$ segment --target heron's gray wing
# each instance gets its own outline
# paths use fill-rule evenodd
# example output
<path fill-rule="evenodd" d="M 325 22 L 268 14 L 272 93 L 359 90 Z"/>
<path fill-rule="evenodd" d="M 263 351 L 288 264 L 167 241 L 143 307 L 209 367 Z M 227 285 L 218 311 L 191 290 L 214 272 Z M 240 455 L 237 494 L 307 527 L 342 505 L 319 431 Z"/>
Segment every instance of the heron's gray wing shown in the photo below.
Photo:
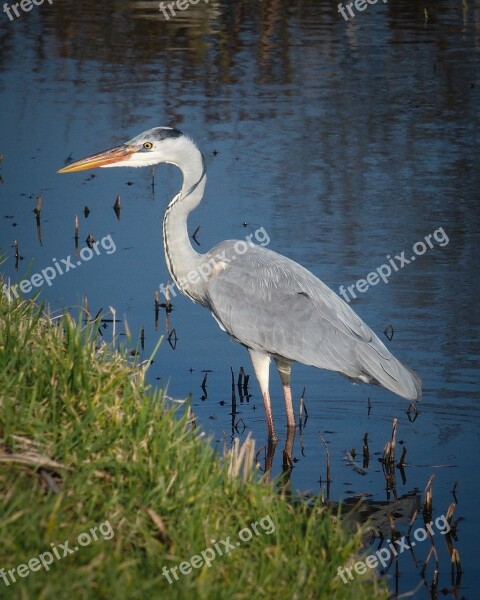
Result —
<path fill-rule="evenodd" d="M 223 266 L 206 285 L 207 305 L 222 328 L 241 343 L 251 348 L 310 365 L 340 372 L 349 377 L 379 383 L 401 395 L 413 398 L 418 397 L 419 382 L 411 375 L 409 370 L 396 360 L 373 332 L 343 300 L 304 267 L 281 255 L 259 246 L 250 247 L 244 254 L 235 253 L 234 241 L 227 241 L 215 247 L 209 254 L 223 256 Z"/>

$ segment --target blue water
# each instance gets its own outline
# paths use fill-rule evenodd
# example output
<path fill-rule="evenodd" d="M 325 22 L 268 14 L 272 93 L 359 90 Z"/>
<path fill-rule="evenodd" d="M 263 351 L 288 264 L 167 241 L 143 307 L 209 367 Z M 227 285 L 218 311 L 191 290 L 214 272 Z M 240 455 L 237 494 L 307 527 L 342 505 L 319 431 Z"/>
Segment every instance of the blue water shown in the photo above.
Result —
<path fill-rule="evenodd" d="M 112 169 L 57 176 L 69 155 L 75 159 L 127 140 L 146 129 L 160 125 L 179 126 L 196 141 L 206 157 L 208 180 L 205 200 L 189 219 L 203 252 L 222 239 L 241 239 L 263 227 L 271 241 L 268 246 L 303 264 L 335 290 L 350 286 L 401 253 L 414 260 L 350 302 L 395 355 L 421 374 L 425 391 L 415 422 L 408 420 L 407 402 L 382 389 L 352 384 L 335 374 L 296 365 L 292 376 L 296 411 L 304 387 L 308 419 L 300 435 L 296 434 L 291 487 L 303 493 L 326 493 L 326 454 L 318 433 L 328 442 L 332 473 L 328 496 L 334 502 L 363 494 L 374 503 L 388 500 L 380 458 L 395 416 L 399 420 L 397 437 L 407 449 L 405 484 L 397 472 L 396 496 L 422 490 L 433 473 L 434 516 L 439 517 L 457 497 L 458 549 L 464 569 L 459 596 L 476 599 L 476 513 L 480 484 L 474 467 L 479 447 L 479 342 L 478 279 L 479 99 L 478 62 L 480 8 L 472 2 L 426 2 L 425 7 L 404 1 L 374 4 L 345 23 L 333 2 L 262 3 L 248 2 L 198 4 L 167 23 L 153 2 L 120 2 L 115 9 L 89 1 L 38 6 L 12 23 L 1 13 L 0 146 L 0 252 L 9 255 L 2 269 L 16 283 L 70 257 L 75 268 L 38 288 L 54 312 L 69 308 L 75 313 L 87 297 L 91 314 L 115 307 L 119 339 L 134 348 L 144 326 L 146 346 L 140 357 L 147 359 L 161 334 L 165 337 L 150 371 L 150 383 L 168 386 L 168 396 L 179 400 L 190 396 L 197 423 L 219 448 L 251 433 L 259 448 L 267 442 L 263 406 L 246 351 L 228 339 L 205 310 L 180 295 L 172 298 L 174 309 L 168 320 L 163 310 L 155 329 L 154 292 L 168 282 L 161 235 L 163 211 L 180 186 L 181 176 L 174 166 L 156 167 L 153 189 L 151 169 Z M 271 474 L 280 474 L 285 422 L 280 382 L 272 368 L 271 389 L 276 427 L 281 436 Z M 237 414 L 231 415 L 231 367 L 236 375 L 242 365 L 251 376 L 248 401 L 237 398 Z M 422 582 L 410 554 L 400 555 L 398 593 L 408 592 Z M 452 589 L 449 557 L 444 539 L 438 536 L 439 588 Z M 363 475 L 355 471 L 344 456 L 354 448 L 361 458 L 364 433 L 368 432 L 371 458 Z M 88 261 L 85 240 L 90 233 L 96 240 L 113 239 Z M 33 208 L 42 193 L 41 244 Z M 414 255 L 413 246 L 435 232 L 423 255 Z M 74 217 L 79 216 L 79 250 L 75 256 Z M 122 207 L 119 221 L 112 207 L 119 193 Z M 166 338 L 174 327 L 177 340 L 174 350 Z M 430 548 L 425 541 L 416 558 L 422 561 Z M 110 322 L 102 332 L 108 342 L 114 333 Z M 429 598 L 426 587 L 420 587 L 413 597 Z M 15 270 L 15 239 L 22 259 Z M 390 342 L 383 332 L 391 324 L 395 332 Z M 208 370 L 206 399 L 201 385 Z M 425 575 L 431 583 L 432 562 Z M 126 323 L 133 339 L 126 342 Z"/>

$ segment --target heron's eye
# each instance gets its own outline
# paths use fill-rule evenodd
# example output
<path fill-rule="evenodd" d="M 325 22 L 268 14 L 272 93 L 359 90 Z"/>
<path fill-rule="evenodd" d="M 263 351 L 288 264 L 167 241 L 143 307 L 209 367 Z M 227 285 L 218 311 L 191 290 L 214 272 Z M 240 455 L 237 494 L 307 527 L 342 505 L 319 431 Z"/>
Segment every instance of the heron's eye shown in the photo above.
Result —
<path fill-rule="evenodd" d="M 143 148 L 147 150 L 151 150 L 153 147 L 153 143 L 149 142 L 145 142 L 143 145 Z"/>

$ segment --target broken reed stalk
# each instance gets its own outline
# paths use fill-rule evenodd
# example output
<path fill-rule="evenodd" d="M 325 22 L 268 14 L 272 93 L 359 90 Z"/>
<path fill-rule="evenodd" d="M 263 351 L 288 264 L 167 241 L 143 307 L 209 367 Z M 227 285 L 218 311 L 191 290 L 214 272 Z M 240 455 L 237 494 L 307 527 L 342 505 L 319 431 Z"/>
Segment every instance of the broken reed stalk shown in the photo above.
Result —
<path fill-rule="evenodd" d="M 456 481 L 451 492 L 456 503 L 458 503 L 458 501 L 456 495 L 456 490 L 458 483 L 458 481 Z"/>
<path fill-rule="evenodd" d="M 168 282 L 165 291 L 165 300 L 166 308 L 167 310 L 171 310 L 172 306 L 170 302 L 170 282 Z"/>
<path fill-rule="evenodd" d="M 243 384 L 244 374 L 244 368 L 242 367 L 240 367 L 239 373 L 237 381 L 237 384 L 240 388 Z"/>
<path fill-rule="evenodd" d="M 423 511 L 424 524 L 430 523 L 432 519 L 433 507 L 432 502 L 433 496 L 432 483 L 435 476 L 436 475 L 432 474 L 427 483 L 424 494 L 425 497 Z"/>
<path fill-rule="evenodd" d="M 37 201 L 36 206 L 33 212 L 38 216 L 36 217 L 40 216 L 42 204 L 42 194 L 41 194 L 37 197 Z"/>
<path fill-rule="evenodd" d="M 208 394 L 207 395 L 206 383 L 207 385 L 208 372 L 206 372 L 203 379 L 201 386 L 202 391 L 203 390 L 205 398 L 206 398 Z"/>
<path fill-rule="evenodd" d="M 188 408 L 186 428 L 187 431 L 191 431 L 195 430 L 197 426 L 196 423 L 196 418 L 194 413 L 190 406 Z"/>
<path fill-rule="evenodd" d="M 302 394 L 300 399 L 299 414 L 299 423 L 302 424 L 303 411 L 304 413 L 305 411 L 305 419 L 309 418 L 308 417 L 308 412 L 306 408 L 306 405 L 304 400 L 306 388 L 304 387 L 302 391 Z"/>
<path fill-rule="evenodd" d="M 231 368 L 231 397 L 232 411 L 232 415 L 236 414 L 236 401 L 235 382 L 235 377 L 234 372 L 232 366 Z"/>
<path fill-rule="evenodd" d="M 235 438 L 232 448 L 224 452 L 228 463 L 228 475 L 230 479 L 236 479 L 241 473 L 243 484 L 251 480 L 254 472 L 253 468 L 255 456 L 255 441 L 251 437 L 250 432 L 242 445 L 240 445 L 240 438 Z"/>
<path fill-rule="evenodd" d="M 367 459 L 369 458 L 369 454 L 368 437 L 368 432 L 366 432 L 363 439 L 363 457 Z"/>
<path fill-rule="evenodd" d="M 328 486 L 331 482 L 331 479 L 330 474 L 331 476 L 330 463 L 330 456 L 328 447 L 326 442 L 324 438 L 321 433 L 319 433 L 319 437 L 320 437 L 325 447 L 327 460 L 326 474 L 326 478 L 327 484 Z"/>
<path fill-rule="evenodd" d="M 391 467 L 394 464 L 395 460 L 396 435 L 397 429 L 397 418 L 393 418 L 393 423 L 392 432 L 390 441 L 386 443 L 384 450 L 384 454 L 383 456 L 385 464 Z"/>
<path fill-rule="evenodd" d="M 84 309 L 86 314 L 87 320 L 91 320 L 91 315 L 89 309 L 88 301 L 88 297 L 86 296 L 85 295 L 84 302 Z"/>
<path fill-rule="evenodd" d="M 453 516 L 454 510 L 455 512 L 456 505 L 455 503 L 451 503 L 449 506 L 449 507 L 445 516 L 446 519 L 448 524 L 450 525 Z"/>
<path fill-rule="evenodd" d="M 392 463 L 394 460 L 395 451 L 396 445 L 396 439 L 397 425 L 398 423 L 397 418 L 394 418 L 393 423 L 391 439 L 391 447 L 392 459 L 391 457 Z"/>

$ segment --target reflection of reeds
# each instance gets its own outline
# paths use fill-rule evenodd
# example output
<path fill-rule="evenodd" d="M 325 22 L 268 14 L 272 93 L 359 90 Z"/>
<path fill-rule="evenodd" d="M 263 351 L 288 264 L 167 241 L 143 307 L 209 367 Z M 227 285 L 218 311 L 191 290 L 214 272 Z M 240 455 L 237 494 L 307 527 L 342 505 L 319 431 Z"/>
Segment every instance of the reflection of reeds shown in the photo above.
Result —
<path fill-rule="evenodd" d="M 206 372 L 203 379 L 201 386 L 201 388 L 203 392 L 202 401 L 207 399 L 208 395 L 207 389 L 206 387 L 208 375 L 208 372 Z"/>
<path fill-rule="evenodd" d="M 154 319 L 155 321 L 154 325 L 155 331 L 158 331 L 159 310 L 159 292 L 155 290 L 155 315 Z"/>
<path fill-rule="evenodd" d="M 392 342 L 394 335 L 394 329 L 392 325 L 393 324 L 389 324 L 385 330 L 384 329 L 384 334 L 390 342 L 391 340 Z"/>
<path fill-rule="evenodd" d="M 324 445 L 326 453 L 326 476 L 327 492 L 326 496 L 328 500 L 329 498 L 331 478 L 330 456 L 328 447 L 326 442 L 324 438 L 320 432 L 319 434 L 320 438 L 322 441 Z"/>
<path fill-rule="evenodd" d="M 308 413 L 305 402 L 304 398 L 305 396 L 305 388 L 304 386 L 300 400 L 299 411 L 299 426 L 301 429 L 305 425 L 308 418 Z M 303 421 L 303 412 L 305 412 L 305 421 Z"/>
<path fill-rule="evenodd" d="M 15 270 L 18 271 L 19 265 L 19 259 L 20 261 L 22 257 L 20 257 L 19 252 L 19 244 L 18 240 L 15 240 L 14 242 L 15 254 Z"/>
<path fill-rule="evenodd" d="M 451 503 L 448 508 L 445 514 L 445 518 L 450 528 L 445 537 L 446 544 L 451 558 L 451 578 L 453 587 L 459 587 L 461 579 L 462 570 L 459 552 L 456 548 L 453 547 L 452 539 L 457 540 L 456 531 L 457 529 L 458 519 L 453 523 L 453 517 L 456 507 L 456 503 Z"/>
<path fill-rule="evenodd" d="M 434 541 L 444 539 L 450 558 L 451 588 L 447 590 L 454 598 L 458 598 L 461 581 L 462 569 L 459 552 L 453 545 L 457 540 L 457 529 L 458 520 L 453 519 L 457 503 L 455 484 L 451 492 L 455 500 L 437 520 L 433 520 L 433 487 L 434 475 L 430 476 L 426 484 L 423 499 L 423 506 L 409 507 L 407 512 L 401 505 L 403 498 L 397 499 L 395 477 L 398 468 L 403 477 L 407 450 L 402 441 L 398 443 L 402 445 L 401 457 L 396 461 L 395 457 L 398 422 L 395 417 L 392 426 L 391 437 L 384 446 L 383 455 L 380 459 L 387 484 L 387 504 L 368 515 L 370 523 L 381 523 L 372 532 L 375 536 L 368 541 L 370 545 L 378 535 L 381 544 L 391 550 L 390 561 L 386 568 L 394 579 L 396 598 L 408 598 L 415 597 L 419 589 L 424 586 L 430 598 L 435 600 L 439 597 L 438 589 L 441 566 L 440 555 Z M 422 579 L 416 588 L 398 596 L 399 581 L 401 574 L 399 563 L 403 548 L 400 552 L 402 534 L 399 527 L 408 516 L 408 529 L 404 535 L 405 547 L 411 556 L 416 571 Z M 368 445 L 368 432 L 363 437 L 363 453 L 364 459 L 368 458 L 370 451 Z M 421 507 L 423 512 L 423 527 L 415 528 Z M 353 451 L 346 456 L 350 461 L 350 466 L 354 465 L 355 455 Z M 390 489 L 395 494 L 395 501 L 390 501 Z M 448 532 L 446 525 L 439 525 L 443 518 L 448 524 Z M 417 558 L 416 553 L 425 558 Z M 445 535 L 434 535 L 439 532 Z M 423 535 L 418 533 L 423 529 Z M 386 521 L 388 515 L 388 526 Z"/>
<path fill-rule="evenodd" d="M 120 195 L 117 195 L 115 203 L 113 207 L 113 209 L 115 213 L 118 220 L 120 220 L 121 212 L 121 200 Z"/>
<path fill-rule="evenodd" d="M 395 463 L 396 436 L 398 419 L 394 417 L 393 421 L 391 438 L 385 445 L 382 458 L 379 460 L 382 462 L 383 466 L 386 483 L 387 493 L 387 499 L 391 490 L 396 499 Z"/>
<path fill-rule="evenodd" d="M 462 570 L 459 553 L 457 549 L 453 547 L 451 555 L 451 568 L 452 582 L 455 575 L 456 574 L 458 580 L 458 577 L 462 574 Z"/>
<path fill-rule="evenodd" d="M 79 223 L 78 216 L 76 213 L 75 217 L 74 226 L 74 231 L 75 251 L 75 256 L 78 256 L 78 251 L 79 245 L 78 247 L 79 237 Z"/>
<path fill-rule="evenodd" d="M 195 230 L 191 237 L 193 237 L 192 238 L 199 247 L 200 245 L 200 243 L 197 238 L 197 234 L 198 234 L 201 228 L 199 225 Z"/>
<path fill-rule="evenodd" d="M 33 211 L 36 217 L 36 220 L 37 238 L 41 244 L 39 245 L 43 245 L 42 242 L 41 217 L 42 199 L 42 194 L 40 194 L 37 198 L 36 206 Z"/>

